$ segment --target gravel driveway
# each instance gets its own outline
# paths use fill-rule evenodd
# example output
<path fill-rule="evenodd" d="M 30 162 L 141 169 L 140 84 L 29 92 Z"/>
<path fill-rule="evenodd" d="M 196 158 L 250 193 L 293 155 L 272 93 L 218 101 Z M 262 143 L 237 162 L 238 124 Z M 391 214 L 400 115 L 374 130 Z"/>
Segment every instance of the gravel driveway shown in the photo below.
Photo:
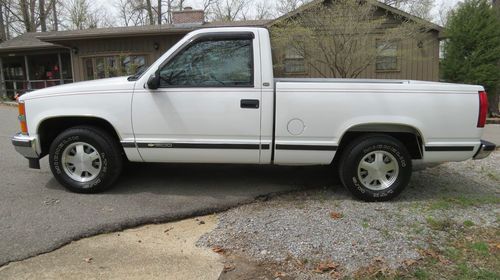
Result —
<path fill-rule="evenodd" d="M 284 271 L 292 279 L 326 278 L 330 280 L 331 275 L 314 272 L 320 263 L 339 265 L 331 272 L 339 272 L 336 276 L 349 275 L 376 262 L 383 263 L 388 269 L 396 269 L 421 258 L 421 251 L 432 245 L 441 246 L 462 227 L 490 228 L 498 230 L 500 213 L 500 152 L 495 152 L 488 160 L 445 164 L 435 168 L 415 173 L 408 187 L 396 201 L 381 203 L 365 203 L 353 200 L 345 190 L 339 187 L 332 189 L 326 186 L 322 189 L 305 191 L 288 194 L 263 202 L 245 205 L 220 214 L 218 227 L 199 241 L 199 246 L 219 247 L 232 256 L 228 261 L 234 260 L 235 255 L 245 260 L 236 262 L 235 267 L 249 262 L 275 271 Z"/>

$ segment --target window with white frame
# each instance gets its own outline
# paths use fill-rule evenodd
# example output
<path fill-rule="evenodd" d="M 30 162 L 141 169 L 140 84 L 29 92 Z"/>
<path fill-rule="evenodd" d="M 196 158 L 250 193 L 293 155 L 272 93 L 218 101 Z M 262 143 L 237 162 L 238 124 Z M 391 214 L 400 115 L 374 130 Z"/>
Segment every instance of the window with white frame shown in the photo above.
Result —
<path fill-rule="evenodd" d="M 300 73 L 305 73 L 306 69 L 305 68 L 305 59 L 303 55 L 296 48 L 292 46 L 288 46 L 285 51 L 284 68 L 285 73 L 295 74 Z"/>
<path fill-rule="evenodd" d="M 388 42 L 377 40 L 376 45 L 377 50 L 376 65 L 376 71 L 399 71 L 399 43 L 396 41 Z"/>

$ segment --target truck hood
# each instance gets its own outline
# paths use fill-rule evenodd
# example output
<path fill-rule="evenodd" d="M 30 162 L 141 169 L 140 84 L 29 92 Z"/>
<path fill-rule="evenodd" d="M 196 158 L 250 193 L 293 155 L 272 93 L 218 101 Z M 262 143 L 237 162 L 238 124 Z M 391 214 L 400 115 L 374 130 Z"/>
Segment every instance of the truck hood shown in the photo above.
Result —
<path fill-rule="evenodd" d="M 127 92 L 133 90 L 135 83 L 134 81 L 128 81 L 126 77 L 118 77 L 114 78 L 111 78 L 79 82 L 73 83 L 50 87 L 29 92 L 23 95 L 19 99 L 19 101 L 23 101 L 38 98 L 42 98 L 78 94 L 82 95 L 83 94 L 112 93 Z"/>

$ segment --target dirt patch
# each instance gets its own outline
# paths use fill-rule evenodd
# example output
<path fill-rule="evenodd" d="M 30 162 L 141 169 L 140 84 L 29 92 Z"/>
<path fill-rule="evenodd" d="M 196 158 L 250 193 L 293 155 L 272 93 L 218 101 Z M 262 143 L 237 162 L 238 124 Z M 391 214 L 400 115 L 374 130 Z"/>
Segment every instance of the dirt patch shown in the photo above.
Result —
<path fill-rule="evenodd" d="M 0 269 L 0 279 L 7 279 L 217 279 L 223 269 L 220 255 L 213 252 L 209 249 L 196 247 L 195 244 L 201 235 L 211 230 L 215 227 L 217 219 L 215 216 L 206 216 L 172 223 L 145 226 L 120 232 L 100 235 L 74 242 L 58 250 L 22 261 L 12 263 Z"/>

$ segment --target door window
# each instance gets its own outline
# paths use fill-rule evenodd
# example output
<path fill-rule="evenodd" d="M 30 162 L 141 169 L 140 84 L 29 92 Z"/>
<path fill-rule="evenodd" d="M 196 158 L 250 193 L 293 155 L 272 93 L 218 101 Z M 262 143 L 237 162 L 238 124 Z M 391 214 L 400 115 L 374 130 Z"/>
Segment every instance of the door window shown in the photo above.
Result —
<path fill-rule="evenodd" d="M 248 39 L 225 39 L 223 40 L 203 41 L 197 42 L 189 46 L 185 50 L 175 57 L 160 70 L 161 83 L 161 87 L 253 87 L 253 53 L 252 40 Z"/>

